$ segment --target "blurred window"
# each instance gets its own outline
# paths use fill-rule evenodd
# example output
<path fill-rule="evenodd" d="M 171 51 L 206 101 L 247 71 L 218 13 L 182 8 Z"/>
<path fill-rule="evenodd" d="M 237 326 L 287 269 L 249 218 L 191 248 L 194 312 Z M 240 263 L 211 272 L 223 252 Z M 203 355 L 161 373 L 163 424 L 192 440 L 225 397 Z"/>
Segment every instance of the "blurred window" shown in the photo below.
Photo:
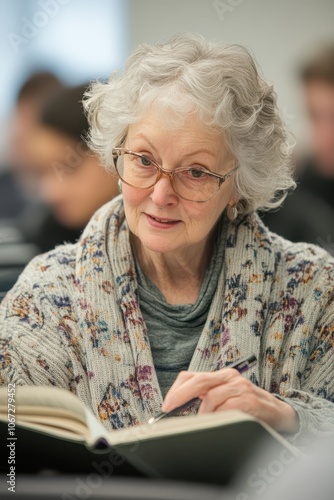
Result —
<path fill-rule="evenodd" d="M 127 0 L 2 0 L 0 4 L 0 28 L 2 35 L 2 42 L 0 46 L 0 59 L 2 64 L 0 102 L 0 123 L 9 114 L 15 101 L 17 91 L 24 80 L 34 71 L 45 69 L 52 71 L 67 84 L 76 84 L 92 79 L 108 77 L 112 71 L 122 66 L 127 54 Z"/>

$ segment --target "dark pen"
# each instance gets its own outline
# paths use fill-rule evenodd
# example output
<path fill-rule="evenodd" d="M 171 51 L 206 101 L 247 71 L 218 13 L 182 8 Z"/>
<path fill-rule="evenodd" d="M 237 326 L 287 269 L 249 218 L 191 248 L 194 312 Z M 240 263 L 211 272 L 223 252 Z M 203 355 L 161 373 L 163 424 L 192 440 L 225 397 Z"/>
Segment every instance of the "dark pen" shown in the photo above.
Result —
<path fill-rule="evenodd" d="M 226 368 L 233 368 L 237 370 L 240 374 L 244 373 L 257 363 L 257 359 L 255 355 L 251 353 L 251 355 L 244 357 L 233 363 L 227 366 Z M 148 424 L 153 424 L 165 417 L 170 416 L 175 412 L 179 412 L 197 402 L 201 402 L 200 398 L 196 397 L 184 404 L 174 409 L 169 412 L 160 411 L 156 416 L 149 419 Z"/>

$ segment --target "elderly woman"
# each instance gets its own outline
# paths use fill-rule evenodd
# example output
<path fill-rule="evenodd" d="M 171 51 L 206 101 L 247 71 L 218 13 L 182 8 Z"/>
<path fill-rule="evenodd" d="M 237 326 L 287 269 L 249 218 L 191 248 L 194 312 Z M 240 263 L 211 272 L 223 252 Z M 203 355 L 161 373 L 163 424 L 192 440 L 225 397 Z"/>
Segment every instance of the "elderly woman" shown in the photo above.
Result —
<path fill-rule="evenodd" d="M 1 383 L 54 385 L 73 391 L 110 428 L 116 429 L 145 422 L 162 408 L 168 411 L 198 396 L 202 404 L 189 407 L 189 412 L 219 412 L 236 408 L 262 419 L 278 431 L 289 434 L 294 442 L 305 433 L 321 435 L 334 430 L 333 334 L 334 330 L 333 261 L 325 251 L 305 243 L 293 244 L 266 230 L 255 211 L 278 206 L 293 183 L 288 136 L 277 109 L 275 93 L 259 74 L 249 53 L 241 47 L 207 42 L 199 36 L 180 35 L 163 45 L 142 45 L 129 59 L 123 74 L 113 74 L 108 83 L 94 83 L 85 100 L 91 126 L 90 147 L 100 155 L 105 166 L 118 174 L 122 194 L 95 213 L 77 244 L 61 246 L 31 262 L 2 303 L 0 312 L 1 350 Z M 228 365 L 253 352 L 259 363 L 243 376 Z"/>

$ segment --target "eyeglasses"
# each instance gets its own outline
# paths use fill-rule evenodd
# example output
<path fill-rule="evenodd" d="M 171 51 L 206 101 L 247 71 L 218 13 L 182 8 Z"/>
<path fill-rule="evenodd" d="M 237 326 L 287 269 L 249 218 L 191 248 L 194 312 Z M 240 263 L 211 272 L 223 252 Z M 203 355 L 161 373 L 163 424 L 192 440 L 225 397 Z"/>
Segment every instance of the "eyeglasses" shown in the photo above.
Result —
<path fill-rule="evenodd" d="M 171 171 L 163 168 L 156 162 L 147 156 L 122 148 L 114 148 L 112 151 L 115 168 L 121 180 L 130 186 L 140 189 L 149 189 L 153 187 L 163 175 L 168 175 L 173 189 L 176 194 L 185 200 L 192 201 L 200 203 L 209 201 L 219 190 L 222 184 L 237 170 L 238 166 L 226 174 L 222 175 L 211 172 L 203 167 L 199 166 L 177 168 Z"/>

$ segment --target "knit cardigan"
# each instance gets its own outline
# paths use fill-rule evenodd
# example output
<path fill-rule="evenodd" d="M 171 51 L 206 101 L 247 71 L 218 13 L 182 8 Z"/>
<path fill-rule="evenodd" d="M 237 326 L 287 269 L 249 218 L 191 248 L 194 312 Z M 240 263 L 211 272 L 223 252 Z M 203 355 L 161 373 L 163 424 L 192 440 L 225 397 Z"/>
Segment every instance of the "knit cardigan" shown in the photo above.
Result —
<path fill-rule="evenodd" d="M 122 197 L 118 197 L 103 207 L 94 215 L 76 244 L 66 244 L 31 261 L 0 306 L 0 384 L 15 383 L 19 385 L 46 385 L 62 387 L 75 393 L 109 429 L 117 429 L 145 422 L 161 409 L 162 398 L 155 370 L 147 332 L 138 301 L 137 283 L 129 230 L 124 213 Z M 203 329 L 189 367 L 193 371 L 212 371 L 220 369 L 253 352 L 259 363 L 244 375 L 254 383 L 289 403 L 299 415 L 301 431 L 293 437 L 294 441 L 305 433 L 320 436 L 334 431 L 334 302 L 333 298 L 334 262 L 324 250 L 304 243 L 293 244 L 270 232 L 254 213 L 228 223 L 224 259 L 216 291 Z"/>

